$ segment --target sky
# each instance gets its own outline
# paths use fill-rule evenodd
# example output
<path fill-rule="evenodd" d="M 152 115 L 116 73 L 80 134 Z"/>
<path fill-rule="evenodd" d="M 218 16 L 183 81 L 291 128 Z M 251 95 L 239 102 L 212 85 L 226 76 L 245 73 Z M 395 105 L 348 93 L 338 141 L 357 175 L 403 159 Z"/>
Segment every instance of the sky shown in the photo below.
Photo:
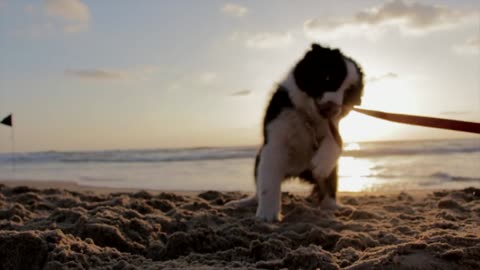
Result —
<path fill-rule="evenodd" d="M 480 2 L 476 0 L 392 1 L 355 0 L 337 1 L 294 1 L 288 0 L 266 1 L 206 1 L 48 0 L 42 1 L 0 0 L 0 119 L 12 112 L 14 116 L 15 148 L 20 151 L 127 149 L 214 146 L 257 145 L 261 143 L 263 113 L 273 90 L 313 42 L 339 48 L 361 65 L 365 74 L 365 87 L 362 108 L 480 122 Z M 341 122 L 341 132 L 346 141 L 402 140 L 477 137 L 477 135 L 397 124 L 374 119 L 353 112 Z M 0 153 L 11 150 L 11 129 L 0 125 Z"/>

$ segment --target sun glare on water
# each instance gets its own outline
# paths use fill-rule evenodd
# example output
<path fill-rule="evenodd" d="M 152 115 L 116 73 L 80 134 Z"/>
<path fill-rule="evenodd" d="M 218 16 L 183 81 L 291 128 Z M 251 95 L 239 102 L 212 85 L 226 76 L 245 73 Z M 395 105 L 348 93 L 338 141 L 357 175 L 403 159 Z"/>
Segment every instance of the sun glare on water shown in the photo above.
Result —
<path fill-rule="evenodd" d="M 345 146 L 344 146 L 343 150 L 346 151 L 360 150 L 361 149 L 359 144 L 357 143 L 349 143 Z"/>
<path fill-rule="evenodd" d="M 353 157 L 341 157 L 339 160 L 339 175 L 340 177 L 338 185 L 338 190 L 346 192 L 358 192 L 368 190 L 372 188 L 376 184 L 375 178 L 369 178 L 373 172 L 374 165 L 371 161 L 363 159 L 357 159 Z"/>
<path fill-rule="evenodd" d="M 383 185 L 383 182 L 375 176 L 377 173 L 375 169 L 376 165 L 373 161 L 362 158 L 361 159 L 349 156 L 341 156 L 338 161 L 338 174 L 339 178 L 338 183 L 338 191 L 343 192 L 360 192 L 373 190 Z M 297 179 L 285 183 L 285 187 L 286 189 L 298 192 L 308 192 L 311 190 L 311 186 L 305 184 Z M 361 150 L 361 146 L 357 143 L 349 143 L 344 146 L 344 151 L 356 151 Z"/>

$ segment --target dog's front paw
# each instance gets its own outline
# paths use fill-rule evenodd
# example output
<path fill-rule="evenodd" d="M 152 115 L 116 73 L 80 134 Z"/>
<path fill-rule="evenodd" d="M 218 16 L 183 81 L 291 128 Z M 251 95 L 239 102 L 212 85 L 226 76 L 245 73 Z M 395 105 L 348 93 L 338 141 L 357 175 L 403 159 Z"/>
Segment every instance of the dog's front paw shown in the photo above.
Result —
<path fill-rule="evenodd" d="M 279 210 L 271 208 L 261 207 L 260 206 L 257 210 L 256 215 L 257 218 L 263 221 L 268 222 L 277 222 L 281 221 L 282 217 Z"/>

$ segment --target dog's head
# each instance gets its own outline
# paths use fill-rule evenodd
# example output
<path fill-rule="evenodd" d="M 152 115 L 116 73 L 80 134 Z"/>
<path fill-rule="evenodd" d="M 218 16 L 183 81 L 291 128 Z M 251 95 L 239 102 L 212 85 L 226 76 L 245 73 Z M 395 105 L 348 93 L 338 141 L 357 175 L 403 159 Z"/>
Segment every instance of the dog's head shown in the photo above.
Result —
<path fill-rule="evenodd" d="M 328 117 L 339 115 L 343 117 L 350 111 L 352 107 L 361 103 L 361 99 L 363 92 L 363 74 L 358 64 L 350 58 L 342 54 L 341 50 L 327 48 L 317 44 L 312 44 L 311 48 L 295 67 L 293 73 L 297 87 L 315 101 L 318 112 Z"/>

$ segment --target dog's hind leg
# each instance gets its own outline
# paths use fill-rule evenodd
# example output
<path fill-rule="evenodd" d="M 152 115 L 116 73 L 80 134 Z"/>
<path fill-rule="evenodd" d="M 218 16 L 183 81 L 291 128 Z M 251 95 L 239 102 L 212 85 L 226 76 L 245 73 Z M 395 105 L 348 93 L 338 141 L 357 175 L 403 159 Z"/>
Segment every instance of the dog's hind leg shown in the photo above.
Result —
<path fill-rule="evenodd" d="M 241 207 L 249 207 L 257 205 L 258 201 L 258 198 L 256 193 L 253 195 L 242 199 L 231 201 L 225 204 L 226 206 Z M 260 159 L 260 157 L 261 149 L 260 149 L 257 154 L 255 159 L 254 170 L 255 185 L 256 185 L 258 176 L 258 166 Z"/>

